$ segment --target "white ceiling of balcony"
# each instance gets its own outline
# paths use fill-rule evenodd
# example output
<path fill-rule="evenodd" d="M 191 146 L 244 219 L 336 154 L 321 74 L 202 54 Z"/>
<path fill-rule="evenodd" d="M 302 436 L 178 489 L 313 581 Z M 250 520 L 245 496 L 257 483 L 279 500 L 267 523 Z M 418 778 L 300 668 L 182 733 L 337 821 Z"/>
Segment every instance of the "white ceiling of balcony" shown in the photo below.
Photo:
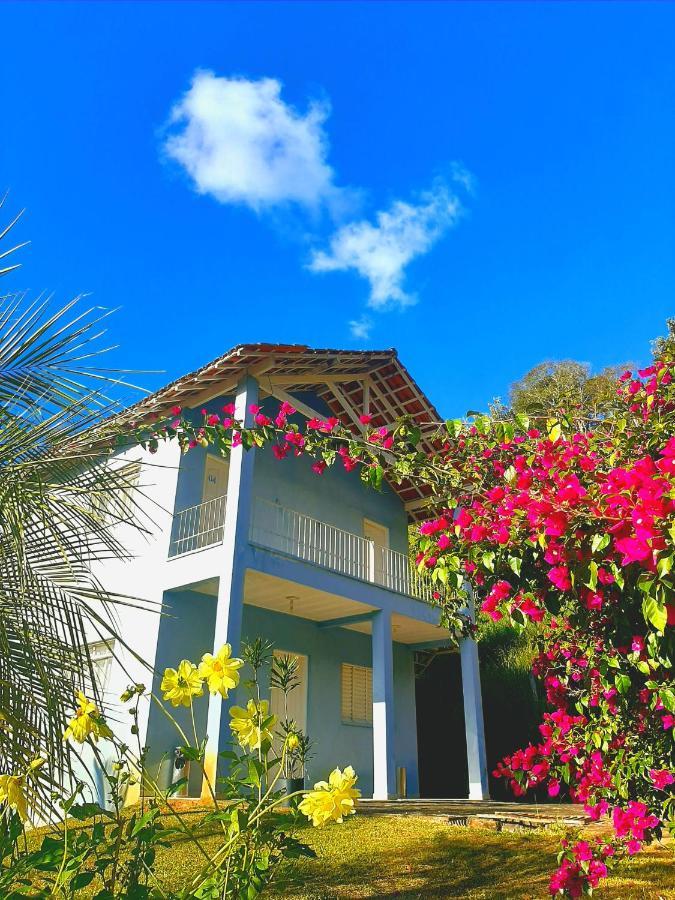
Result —
<path fill-rule="evenodd" d="M 375 607 L 337 595 L 307 587 L 266 574 L 249 570 L 246 575 L 245 588 L 245 603 L 251 605 L 317 622 L 324 622 L 373 611 Z M 392 617 L 392 632 L 394 641 L 406 644 L 417 644 L 448 639 L 447 629 L 397 614 Z M 364 621 L 339 626 L 370 635 L 372 629 L 371 622 Z"/>

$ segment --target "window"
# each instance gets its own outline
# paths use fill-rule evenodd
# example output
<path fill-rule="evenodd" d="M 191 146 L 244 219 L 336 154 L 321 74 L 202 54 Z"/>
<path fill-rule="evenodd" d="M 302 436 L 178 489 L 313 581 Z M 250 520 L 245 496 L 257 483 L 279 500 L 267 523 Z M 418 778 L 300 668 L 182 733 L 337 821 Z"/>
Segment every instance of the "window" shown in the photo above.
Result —
<path fill-rule="evenodd" d="M 133 516 L 134 512 L 134 504 L 137 502 L 136 491 L 139 485 L 141 472 L 141 461 L 133 461 L 123 466 L 119 472 L 122 490 L 122 494 L 119 498 L 119 504 L 120 508 L 119 513 L 121 519 L 127 519 Z"/>
<path fill-rule="evenodd" d="M 94 482 L 89 485 L 89 489 L 93 491 L 92 508 L 95 515 L 104 524 L 108 525 L 118 521 L 127 521 L 131 519 L 134 513 L 136 500 L 135 493 L 139 483 L 141 471 L 141 461 L 133 461 L 117 467 L 111 474 L 109 478 L 99 478 L 100 483 L 96 485 L 96 472 L 92 473 Z"/>
<path fill-rule="evenodd" d="M 97 687 L 100 694 L 103 695 L 108 688 L 113 657 L 114 641 L 101 641 L 95 643 L 89 644 L 89 652 Z"/>
<path fill-rule="evenodd" d="M 372 692 L 372 668 L 348 664 L 342 664 L 341 671 L 341 717 L 344 722 L 368 725 L 372 723 L 372 709 L 373 705 Z"/>

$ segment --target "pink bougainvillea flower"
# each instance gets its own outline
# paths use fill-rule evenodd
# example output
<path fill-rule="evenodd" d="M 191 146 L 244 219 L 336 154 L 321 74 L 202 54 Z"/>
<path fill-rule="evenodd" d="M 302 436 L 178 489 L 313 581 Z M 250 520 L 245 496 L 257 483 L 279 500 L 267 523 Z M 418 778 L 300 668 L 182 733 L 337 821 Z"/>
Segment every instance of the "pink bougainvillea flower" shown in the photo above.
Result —
<path fill-rule="evenodd" d="M 621 562 L 623 567 L 635 562 L 642 562 L 650 556 L 652 551 L 646 541 L 635 537 L 624 537 L 618 539 L 615 543 L 616 550 L 623 555 Z"/>
<path fill-rule="evenodd" d="M 556 779 L 551 778 L 549 781 L 547 789 L 547 792 L 550 797 L 556 797 L 559 795 L 561 787 L 560 782 Z"/>
<path fill-rule="evenodd" d="M 660 770 L 650 769 L 650 775 L 652 782 L 657 789 L 658 790 L 665 790 L 667 786 L 675 783 L 675 776 L 672 771 L 666 769 Z"/>
<path fill-rule="evenodd" d="M 558 565 L 549 570 L 547 577 L 560 591 L 566 591 L 570 590 L 572 586 L 568 567 L 565 565 Z"/>
<path fill-rule="evenodd" d="M 442 534 L 439 538 L 437 544 L 439 550 L 444 551 L 450 546 L 451 542 L 449 536 L 446 534 Z"/>

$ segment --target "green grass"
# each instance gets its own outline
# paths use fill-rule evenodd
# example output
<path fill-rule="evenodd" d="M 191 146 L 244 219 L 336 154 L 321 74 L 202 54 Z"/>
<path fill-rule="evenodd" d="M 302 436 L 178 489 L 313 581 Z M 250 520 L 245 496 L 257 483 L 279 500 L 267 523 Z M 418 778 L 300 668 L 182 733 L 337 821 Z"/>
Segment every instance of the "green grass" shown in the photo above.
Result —
<path fill-rule="evenodd" d="M 318 855 L 317 860 L 305 860 L 281 870 L 282 880 L 265 895 L 296 900 L 330 900 L 334 898 L 428 898 L 447 897 L 532 900 L 548 897 L 547 887 L 549 875 L 556 865 L 557 837 L 550 833 L 496 833 L 484 830 L 449 826 L 443 822 L 427 817 L 379 816 L 357 816 L 342 824 L 319 829 L 303 828 L 298 835 L 314 848 Z M 652 849 L 623 865 L 598 893 L 599 897 L 626 900 L 656 899 L 675 900 L 675 876 L 672 847 Z M 162 851 L 158 859 L 158 876 L 168 884 L 183 882 L 196 865 L 194 850 L 187 842 L 177 841 L 170 850 Z M 216 847 L 218 836 L 205 836 L 205 844 Z"/>
<path fill-rule="evenodd" d="M 265 896 L 293 900 L 335 900 L 345 898 L 398 898 L 428 900 L 442 897 L 481 900 L 541 900 L 548 897 L 548 879 L 555 868 L 560 836 L 549 831 L 502 833 L 481 829 L 451 826 L 438 818 L 415 816 L 356 816 L 339 825 L 335 824 L 321 828 L 301 827 L 296 835 L 316 851 L 317 857 L 282 866 Z M 656 845 L 623 864 L 597 891 L 598 898 L 621 900 L 675 900 L 675 871 L 672 841 L 667 847 Z M 158 848 L 156 870 L 159 882 L 177 889 L 201 868 L 201 858 L 188 838 L 178 837 L 169 848 Z M 223 837 L 216 823 L 200 829 L 200 841 L 207 851 L 216 851 Z M 195 822 L 205 810 L 183 808 L 184 817 Z M 91 898 L 97 891 L 95 883 L 79 896 Z M 42 829 L 33 833 L 31 843 L 38 844 Z"/>

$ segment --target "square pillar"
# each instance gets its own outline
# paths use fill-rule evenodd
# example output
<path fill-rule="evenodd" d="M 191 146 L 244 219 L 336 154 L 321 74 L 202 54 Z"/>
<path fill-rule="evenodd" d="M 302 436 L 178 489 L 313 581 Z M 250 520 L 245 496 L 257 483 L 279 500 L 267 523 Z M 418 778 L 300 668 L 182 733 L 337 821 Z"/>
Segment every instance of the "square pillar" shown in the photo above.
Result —
<path fill-rule="evenodd" d="M 391 622 L 391 613 L 387 610 L 380 610 L 374 616 L 372 622 L 373 711 L 373 799 L 383 800 L 396 798 L 396 777 L 394 743 L 394 695 L 393 650 Z"/>
<path fill-rule="evenodd" d="M 246 562 L 249 537 L 254 460 L 255 450 L 245 450 L 241 445 L 231 449 L 223 534 L 221 573 L 219 579 L 214 637 L 214 654 L 225 643 L 231 644 L 233 656 L 239 655 L 242 623 Z M 218 754 L 230 728 L 226 713 L 227 706 L 219 695 L 210 695 L 207 720 L 207 740 L 205 758 L 205 768 L 214 789 L 218 767 Z M 249 407 L 258 402 L 258 385 L 254 379 L 246 376 L 237 387 L 235 402 L 235 418 L 248 426 L 253 422 Z M 211 796 L 205 781 L 202 788 L 202 797 Z"/>
<path fill-rule="evenodd" d="M 460 651 L 465 727 L 469 782 L 469 800 L 482 800 L 489 799 L 489 787 L 480 678 L 478 647 L 476 641 L 469 637 L 459 640 Z M 468 610 L 473 618 L 473 604 L 471 600 Z"/>

